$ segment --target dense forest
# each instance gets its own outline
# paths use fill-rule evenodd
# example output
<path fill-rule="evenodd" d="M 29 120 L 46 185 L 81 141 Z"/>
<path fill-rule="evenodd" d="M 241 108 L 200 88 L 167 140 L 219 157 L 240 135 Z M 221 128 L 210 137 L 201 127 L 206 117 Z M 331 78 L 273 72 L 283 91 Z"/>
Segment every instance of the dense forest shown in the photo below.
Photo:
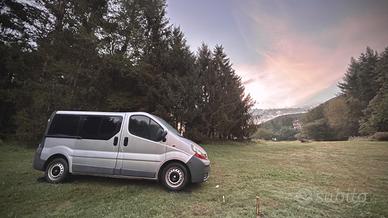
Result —
<path fill-rule="evenodd" d="M 352 136 L 366 136 L 375 134 L 381 139 L 388 140 L 388 130 L 388 46 L 381 54 L 368 47 L 357 59 L 352 58 L 343 80 L 339 85 L 341 92 L 338 96 L 322 104 L 308 112 L 303 118 L 303 123 L 302 136 L 313 139 L 320 140 L 342 140 L 347 139 Z"/>
<path fill-rule="evenodd" d="M 148 1 L 136 0 L 42 0 L 20 1 L 5 0 L 0 2 L 0 72 L 0 137 L 22 140 L 26 143 L 36 143 L 42 135 L 49 115 L 56 110 L 132 111 L 146 111 L 163 117 L 185 135 L 195 140 L 214 139 L 247 138 L 256 128 L 249 113 L 254 103 L 250 96 L 245 94 L 241 79 L 234 71 L 229 59 L 221 45 L 210 48 L 204 43 L 196 52 L 191 51 L 180 28 L 170 24 L 166 12 L 167 3 L 163 0 L 152 0 Z"/>

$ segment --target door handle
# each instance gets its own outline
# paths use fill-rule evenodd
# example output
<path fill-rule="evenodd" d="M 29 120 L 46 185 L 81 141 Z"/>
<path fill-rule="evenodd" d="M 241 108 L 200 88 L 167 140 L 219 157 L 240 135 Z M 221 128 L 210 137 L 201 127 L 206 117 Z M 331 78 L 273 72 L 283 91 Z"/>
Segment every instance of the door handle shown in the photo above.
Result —
<path fill-rule="evenodd" d="M 125 137 L 124 140 L 124 146 L 127 146 L 128 144 L 128 137 Z"/>
<path fill-rule="evenodd" d="M 113 145 L 116 146 L 118 143 L 118 137 L 114 137 Z"/>

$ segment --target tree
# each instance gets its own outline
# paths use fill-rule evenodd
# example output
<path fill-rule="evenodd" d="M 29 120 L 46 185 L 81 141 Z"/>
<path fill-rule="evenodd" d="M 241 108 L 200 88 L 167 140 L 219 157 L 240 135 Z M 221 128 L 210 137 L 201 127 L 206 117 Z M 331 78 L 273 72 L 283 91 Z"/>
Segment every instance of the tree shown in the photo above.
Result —
<path fill-rule="evenodd" d="M 344 96 L 340 95 L 328 101 L 323 109 L 324 116 L 327 120 L 327 123 L 329 127 L 333 130 L 332 134 L 334 138 L 333 139 L 339 140 L 343 140 L 348 138 L 352 134 L 351 131 L 352 127 L 350 122 L 348 121 L 354 119 L 351 117 L 349 117 L 349 110 L 350 110 Z"/>
<path fill-rule="evenodd" d="M 273 132 L 271 130 L 263 128 L 258 128 L 256 132 L 253 134 L 253 138 L 255 138 L 267 140 L 271 140 L 274 136 Z"/>
<path fill-rule="evenodd" d="M 303 135 L 311 139 L 320 140 L 343 140 L 351 136 L 351 127 L 348 122 L 349 118 L 348 115 L 349 109 L 344 96 L 340 95 L 314 108 L 304 115 L 303 119 L 302 135 Z"/>
<path fill-rule="evenodd" d="M 0 42 L 10 46 L 17 46 L 25 50 L 30 50 L 36 48 L 36 42 L 41 38 L 45 37 L 48 31 L 47 25 L 50 21 L 50 14 L 48 14 L 43 5 L 43 0 L 17 1 L 9 0 L 5 0 L 0 2 Z"/>
<path fill-rule="evenodd" d="M 353 57 L 351 60 L 351 63 L 344 77 L 344 81 L 338 85 L 345 96 L 347 103 L 349 106 L 349 115 L 350 119 L 348 121 L 350 125 L 350 130 L 352 135 L 358 135 L 359 126 L 359 122 L 363 115 L 363 111 L 367 106 L 372 99 L 377 93 L 378 89 L 377 78 L 378 76 L 375 70 L 378 59 L 377 52 L 368 47 L 367 46 L 366 52 L 361 54 L 359 58 L 356 61 Z"/>
<path fill-rule="evenodd" d="M 193 131 L 190 133 L 192 138 L 193 137 L 197 139 L 203 138 L 210 137 L 210 133 L 213 125 L 209 120 L 211 111 L 210 102 L 213 100 L 209 97 L 214 93 L 211 87 L 215 80 L 215 75 L 214 77 L 211 64 L 212 60 L 212 52 L 206 44 L 202 43 L 201 47 L 199 48 L 196 56 L 195 65 L 196 70 L 198 74 L 198 80 L 200 93 L 199 94 L 199 99 L 196 106 L 199 112 L 191 124 Z"/>
<path fill-rule="evenodd" d="M 154 65 L 145 63 L 145 46 L 149 44 L 149 32 L 146 32 L 147 25 L 152 25 L 147 20 L 153 20 L 155 16 L 162 16 L 158 13 L 151 14 L 149 7 L 153 11 L 164 10 L 161 1 L 144 1 L 136 0 L 132 1 L 118 0 L 114 1 L 109 1 L 107 14 L 104 19 L 102 26 L 98 31 L 100 41 L 97 49 L 102 57 L 102 61 L 101 78 L 98 80 L 103 82 L 98 85 L 104 92 L 105 98 L 102 108 L 109 111 L 149 111 L 149 98 L 148 100 L 149 90 L 155 88 L 151 86 L 150 81 L 154 79 L 152 74 L 147 69 Z M 150 4 L 155 6 L 147 6 Z"/>
<path fill-rule="evenodd" d="M 380 57 L 376 69 L 378 76 L 377 81 L 379 89 L 378 93 L 369 103 L 367 107 L 364 111 L 365 116 L 361 119 L 360 124 L 360 132 L 363 134 L 372 134 L 376 132 L 381 132 L 388 131 L 388 46 Z"/>
<path fill-rule="evenodd" d="M 308 138 L 320 141 L 325 140 L 333 140 L 332 131 L 327 123 L 327 120 L 323 119 L 319 119 L 312 122 L 308 123 L 303 126 L 303 129 L 302 134 L 307 136 Z"/>
<path fill-rule="evenodd" d="M 298 132 L 297 130 L 292 127 L 288 127 L 284 126 L 286 127 L 282 127 L 276 135 L 277 140 L 294 140 L 296 139 L 295 136 Z"/>
<path fill-rule="evenodd" d="M 360 132 L 364 134 L 372 134 L 376 132 L 387 132 L 388 130 L 388 85 L 384 85 L 381 89 L 381 92 L 380 92 L 376 95 L 374 99 L 372 99 L 367 109 L 366 110 L 366 117 L 362 120 L 361 121 Z"/>
<path fill-rule="evenodd" d="M 206 45 L 202 45 L 199 54 L 197 64 L 200 78 L 202 93 L 201 98 L 203 103 L 200 105 L 202 112 L 202 119 L 208 123 L 203 130 L 203 134 L 209 138 L 230 139 L 235 137 L 240 138 L 247 137 L 254 132 L 255 127 L 251 119 L 250 111 L 254 103 L 249 95 L 245 96 L 244 89 L 241 82 L 241 78 L 235 74 L 229 59 L 225 53 L 222 46 L 216 46 L 211 53 Z"/>
<path fill-rule="evenodd" d="M 170 106 L 169 107 L 172 114 L 172 120 L 173 122 L 180 132 L 190 132 L 190 128 L 193 127 L 192 122 L 198 115 L 198 109 L 197 105 L 199 100 L 200 92 L 198 72 L 195 67 L 195 57 L 187 44 L 183 34 L 180 28 L 174 28 L 170 40 L 169 47 L 168 62 L 166 68 L 166 72 L 168 72 L 163 80 L 165 84 L 163 86 L 168 87 L 166 93 L 164 93 L 167 97 L 168 102 L 165 103 Z"/>
<path fill-rule="evenodd" d="M 222 47 L 218 45 L 212 53 L 204 44 L 197 56 L 192 53 L 180 28 L 170 26 L 166 13 L 166 0 L 145 1 L 137 0 L 130 1 L 122 0 L 34 0 L 32 1 L 4 1 L 0 4 L 4 9 L 0 13 L 2 31 L 0 40 L 1 62 L 0 112 L 0 128 L 2 135 L 14 135 L 27 142 L 36 143 L 40 138 L 49 115 L 56 110 L 146 111 L 160 116 L 177 127 L 184 134 L 198 140 L 208 138 L 246 138 L 254 127 L 251 121 L 250 110 L 254 103 L 249 95 L 245 95 L 241 80 L 235 73 L 229 60 Z"/>

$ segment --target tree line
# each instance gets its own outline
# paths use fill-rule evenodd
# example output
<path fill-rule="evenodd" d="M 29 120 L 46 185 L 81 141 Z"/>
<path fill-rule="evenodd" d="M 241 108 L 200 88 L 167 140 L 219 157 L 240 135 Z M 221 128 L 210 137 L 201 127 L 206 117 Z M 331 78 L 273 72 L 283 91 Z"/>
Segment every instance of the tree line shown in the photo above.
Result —
<path fill-rule="evenodd" d="M 346 73 L 342 82 L 338 85 L 341 90 L 339 96 L 322 104 L 308 112 L 303 118 L 303 128 L 300 137 L 305 137 L 318 140 L 343 140 L 353 136 L 366 136 L 378 133 L 382 137 L 388 138 L 388 133 L 380 134 L 383 132 L 388 132 L 388 47 L 380 54 L 371 48 L 367 47 L 366 51 L 361 54 L 357 59 L 352 57 Z"/>
<path fill-rule="evenodd" d="M 281 116 L 266 122 L 259 125 L 257 131 L 253 134 L 253 138 L 271 140 L 292 140 L 299 139 L 303 141 L 304 139 L 323 140 L 346 140 L 350 137 L 359 136 L 372 136 L 372 138 L 379 140 L 388 140 L 388 47 L 380 54 L 367 46 L 366 50 L 357 58 L 352 57 L 350 63 L 342 81 L 338 85 L 341 91 L 337 96 L 325 102 L 303 114 L 294 114 Z M 302 128 L 295 128 L 295 122 L 300 123 Z"/>
<path fill-rule="evenodd" d="M 56 110 L 134 111 L 146 111 L 162 117 L 187 136 L 195 140 L 216 139 L 241 139 L 249 136 L 256 129 L 249 112 L 254 104 L 250 96 L 245 94 L 241 79 L 234 71 L 230 60 L 220 44 L 210 49 L 205 43 L 195 52 L 191 51 L 180 28 L 170 24 L 166 12 L 166 0 L 42 0 L 20 1 L 5 0 L 0 3 L 0 31 L 0 72 L 0 126 L 1 138 L 15 138 L 31 143 L 37 142 L 42 135 L 49 115 Z"/>

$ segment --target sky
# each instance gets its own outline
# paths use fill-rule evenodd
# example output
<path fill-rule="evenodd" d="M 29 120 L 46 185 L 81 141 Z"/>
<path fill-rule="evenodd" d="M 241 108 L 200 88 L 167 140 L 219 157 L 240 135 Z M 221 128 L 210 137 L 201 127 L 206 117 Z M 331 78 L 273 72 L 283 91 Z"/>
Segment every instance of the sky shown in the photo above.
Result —
<path fill-rule="evenodd" d="M 236 73 L 241 76 L 246 91 L 256 102 L 256 108 L 274 108 L 314 106 L 337 95 L 340 91 L 337 86 L 345 73 L 351 57 L 357 58 L 368 46 L 380 52 L 388 45 L 388 0 L 194 0 L 167 0 L 167 10 L 170 23 L 181 27 L 191 50 L 196 51 L 203 42 L 212 47 L 220 43 L 230 58 Z"/>

